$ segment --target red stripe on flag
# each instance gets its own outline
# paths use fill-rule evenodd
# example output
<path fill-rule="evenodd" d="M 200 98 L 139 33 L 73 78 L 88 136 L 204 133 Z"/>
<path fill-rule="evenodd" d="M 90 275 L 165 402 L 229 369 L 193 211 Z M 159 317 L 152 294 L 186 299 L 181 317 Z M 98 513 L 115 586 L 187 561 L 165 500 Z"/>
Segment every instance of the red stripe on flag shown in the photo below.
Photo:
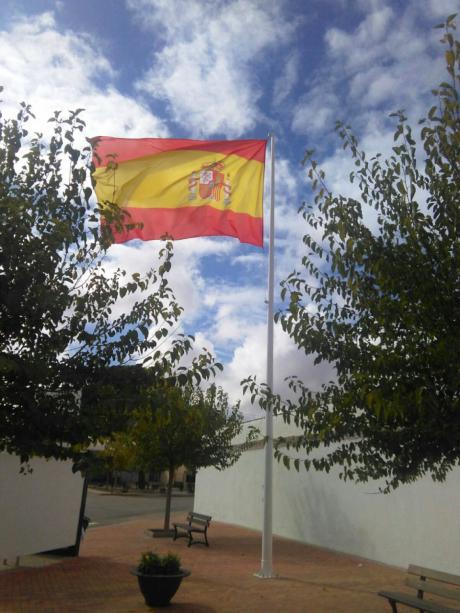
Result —
<path fill-rule="evenodd" d="M 114 230 L 114 243 L 121 243 L 137 238 L 146 241 L 159 239 L 167 235 L 175 240 L 204 236 L 231 236 L 237 238 L 241 242 L 263 247 L 263 220 L 243 213 L 236 213 L 230 210 L 221 211 L 213 207 L 204 205 L 197 207 L 165 208 L 131 208 L 125 209 L 131 216 L 125 219 L 125 224 L 142 223 L 143 228 L 135 228 L 118 232 Z"/>
<path fill-rule="evenodd" d="M 181 151 L 194 150 L 214 152 L 226 155 L 234 154 L 247 159 L 265 163 L 266 140 L 260 140 L 212 141 L 206 140 L 145 138 L 141 139 L 134 139 L 99 136 L 89 139 L 94 150 L 93 161 L 96 167 L 107 165 L 109 161 L 113 160 L 112 155 L 116 155 L 115 162 L 120 163 L 139 158 L 151 156 L 170 151 Z"/>

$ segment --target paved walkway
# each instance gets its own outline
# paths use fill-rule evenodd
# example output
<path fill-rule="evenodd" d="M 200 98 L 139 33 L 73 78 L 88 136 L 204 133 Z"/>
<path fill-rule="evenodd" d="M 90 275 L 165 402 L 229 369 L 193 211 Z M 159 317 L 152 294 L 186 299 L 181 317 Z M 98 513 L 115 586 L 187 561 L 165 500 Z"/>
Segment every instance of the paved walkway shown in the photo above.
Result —
<path fill-rule="evenodd" d="M 138 590 L 136 578 L 128 572 L 136 563 L 141 552 L 151 549 L 164 554 L 169 551 L 180 554 L 184 568 L 190 568 L 192 575 L 184 580 L 169 608 L 169 612 L 206 613 L 323 613 L 390 613 L 389 605 L 375 594 L 380 589 L 400 588 L 403 583 L 403 571 L 350 556 L 331 552 L 285 539 L 274 538 L 274 565 L 278 578 L 270 580 L 260 580 L 253 575 L 260 568 L 260 533 L 231 525 L 213 522 L 209 530 L 210 549 L 199 545 L 187 548 L 185 538 L 174 542 L 170 539 L 153 538 L 146 532 L 148 528 L 162 526 L 159 515 L 136 519 L 112 526 L 95 527 L 88 531 L 82 545 L 80 557 L 68 559 L 39 568 L 20 568 L 0 572 L 0 613 L 7 613 L 119 613 L 148 611 Z"/>

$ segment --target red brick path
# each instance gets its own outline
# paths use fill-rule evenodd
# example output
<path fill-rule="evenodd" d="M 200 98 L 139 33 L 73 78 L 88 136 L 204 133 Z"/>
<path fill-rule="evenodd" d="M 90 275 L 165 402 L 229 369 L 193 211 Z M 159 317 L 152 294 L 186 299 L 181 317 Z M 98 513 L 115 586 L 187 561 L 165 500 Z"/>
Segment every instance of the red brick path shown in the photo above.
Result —
<path fill-rule="evenodd" d="M 141 552 L 151 549 L 164 553 L 170 551 L 181 555 L 183 566 L 191 570 L 191 577 L 185 578 L 170 607 L 169 612 L 212 613 L 323 613 L 389 613 L 390 609 L 386 602 L 375 594 L 380 589 L 401 588 L 404 572 L 397 569 L 287 540 L 274 538 L 274 567 L 278 577 L 272 580 L 262 580 L 253 576 L 260 566 L 260 533 L 213 521 L 209 530 L 210 549 L 199 545 L 188 548 L 185 539 L 178 540 L 151 538 L 146 531 L 149 527 L 161 527 L 161 518 L 151 516 L 115 525 L 91 528 L 86 535 L 79 558 L 68 559 L 42 568 L 22 568 L 0 572 L 0 613 L 68 613 L 76 612 L 100 613 L 148 612 L 138 588 L 136 579 L 128 570 L 136 563 Z"/>

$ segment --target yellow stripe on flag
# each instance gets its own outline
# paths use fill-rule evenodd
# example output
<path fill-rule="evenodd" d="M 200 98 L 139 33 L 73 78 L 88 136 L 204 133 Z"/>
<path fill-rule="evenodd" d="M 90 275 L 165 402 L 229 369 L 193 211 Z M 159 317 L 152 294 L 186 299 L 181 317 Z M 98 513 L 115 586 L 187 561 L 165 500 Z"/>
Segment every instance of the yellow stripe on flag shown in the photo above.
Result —
<path fill-rule="evenodd" d="M 134 207 L 141 208 L 179 208 L 185 206 L 200 206 L 206 204 L 220 210 L 231 210 L 238 213 L 245 213 L 255 217 L 262 217 L 263 177 L 264 165 L 258 161 L 245 159 L 237 155 L 225 155 L 217 153 L 198 151 L 172 151 L 156 155 L 124 162 L 114 167 L 98 167 L 93 174 L 96 185 L 95 190 L 100 203 L 113 202 L 124 208 Z M 212 179 L 211 172 L 218 176 L 219 180 L 214 192 L 203 192 L 203 183 Z M 205 196 L 200 196 L 200 189 Z"/>

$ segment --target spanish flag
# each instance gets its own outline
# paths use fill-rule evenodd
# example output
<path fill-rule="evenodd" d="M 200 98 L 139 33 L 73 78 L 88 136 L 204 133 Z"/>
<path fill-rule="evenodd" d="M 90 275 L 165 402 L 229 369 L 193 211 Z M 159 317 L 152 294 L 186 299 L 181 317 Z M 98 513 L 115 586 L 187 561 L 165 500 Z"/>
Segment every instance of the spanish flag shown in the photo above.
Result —
<path fill-rule="evenodd" d="M 128 139 L 101 136 L 92 138 L 94 171 L 93 176 L 96 195 L 101 206 L 115 204 L 128 216 L 123 226 L 112 227 L 115 242 L 120 243 L 136 238 L 146 241 L 166 237 L 174 240 L 203 236 L 229 236 L 238 238 L 241 242 L 263 247 L 263 188 L 266 140 L 213 141 L 178 139 Z"/>

